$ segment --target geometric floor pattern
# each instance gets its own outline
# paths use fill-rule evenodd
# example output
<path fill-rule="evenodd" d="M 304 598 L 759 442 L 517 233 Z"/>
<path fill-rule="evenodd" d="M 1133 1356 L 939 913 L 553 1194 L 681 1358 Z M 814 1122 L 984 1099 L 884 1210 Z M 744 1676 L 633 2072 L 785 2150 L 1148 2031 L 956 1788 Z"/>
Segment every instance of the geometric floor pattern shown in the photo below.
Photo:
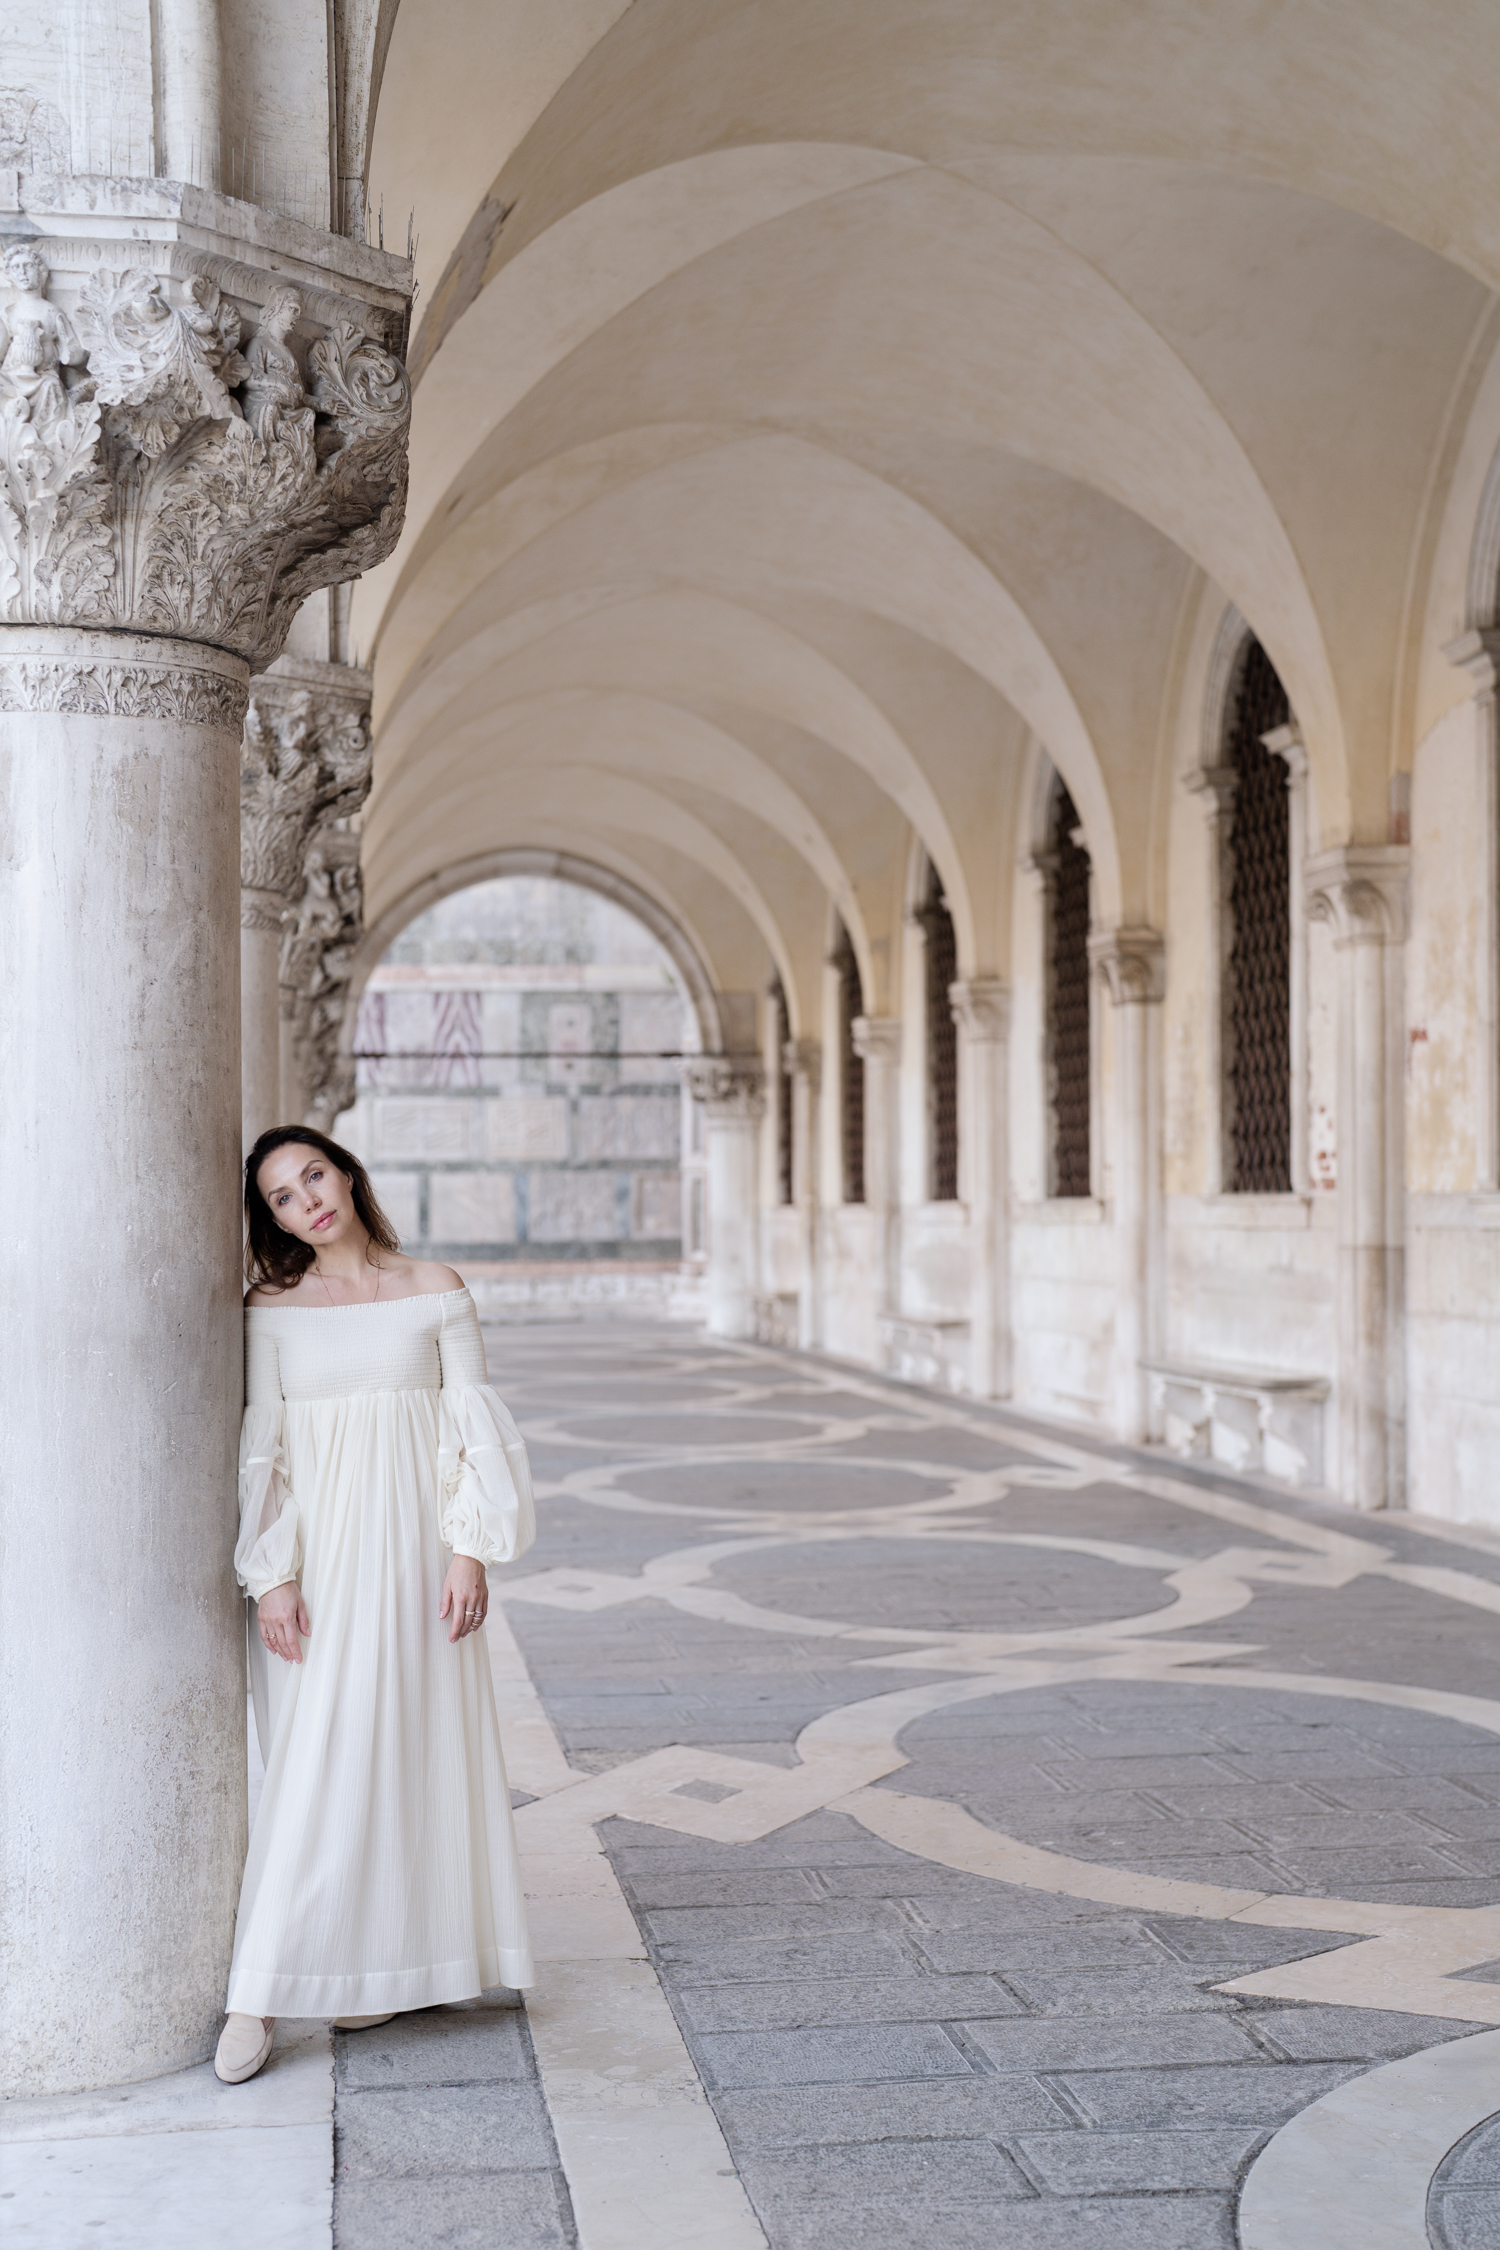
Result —
<path fill-rule="evenodd" d="M 1438 2051 L 1500 2022 L 1500 1545 L 1396 1517 L 1366 1517 L 783 1352 L 712 1345 L 669 1329 L 581 1323 L 490 1331 L 490 1368 L 530 1443 L 543 1527 L 536 1548 L 496 1588 L 561 1758 L 517 1818 L 524 1850 L 588 1828 L 605 1849 L 760 2233 L 775 2249 L 1220 2250 L 1239 2241 L 1316 2250 L 1346 2239 L 1352 2186 L 1332 2178 L 1326 2213 L 1309 2211 L 1290 2121 L 1336 2145 L 1352 2082 L 1399 2064 L 1402 2117 L 1417 2112 Z M 1395 2212 L 1396 2164 L 1362 2220 L 1361 2243 L 1500 2243 L 1500 2094 L 1493 2064 L 1433 2124 Z M 488 2157 L 505 2227 L 429 2239 L 553 2243 L 592 2232 L 540 2130 L 491 2100 L 497 2138 L 515 2115 L 514 2159 Z M 355 2166 L 338 2240 L 364 2250 Z"/>

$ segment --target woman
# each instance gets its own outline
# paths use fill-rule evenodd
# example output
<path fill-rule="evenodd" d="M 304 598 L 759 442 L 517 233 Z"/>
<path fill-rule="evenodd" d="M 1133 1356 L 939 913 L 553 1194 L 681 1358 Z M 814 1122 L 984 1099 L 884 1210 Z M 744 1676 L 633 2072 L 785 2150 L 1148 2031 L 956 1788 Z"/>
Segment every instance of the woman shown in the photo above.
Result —
<path fill-rule="evenodd" d="M 329 2017 L 356 2029 L 402 2012 L 533 1980 L 486 1642 L 487 1567 L 522 1554 L 535 1534 L 525 1446 L 488 1380 L 474 1302 L 451 1268 L 402 1256 L 359 1160 L 313 1129 L 281 1126 L 261 1136 L 246 1161 L 247 1397 L 241 1449 L 241 1527 L 235 1570 L 257 1609 L 250 1674 L 266 1776 L 243 1881 L 217 2075 L 230 2083 L 251 2078 L 269 2055 L 277 2014 Z"/>

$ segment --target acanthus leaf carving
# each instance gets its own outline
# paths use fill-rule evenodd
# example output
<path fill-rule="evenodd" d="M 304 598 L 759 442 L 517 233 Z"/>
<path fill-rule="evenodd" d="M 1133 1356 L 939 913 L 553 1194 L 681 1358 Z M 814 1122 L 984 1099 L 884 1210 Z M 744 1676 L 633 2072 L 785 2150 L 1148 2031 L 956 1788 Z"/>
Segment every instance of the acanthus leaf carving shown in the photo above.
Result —
<path fill-rule="evenodd" d="M 310 346 L 306 384 L 290 341 L 301 307 L 295 288 L 275 286 L 243 351 L 239 310 L 206 274 L 190 276 L 183 305 L 169 303 L 164 280 L 141 265 L 90 276 L 73 321 L 48 299 L 49 271 L 33 245 L 19 245 L 3 261 L 13 301 L 0 316 L 0 620 L 148 631 L 212 643 L 263 667 L 276 653 L 306 594 L 371 567 L 394 547 L 404 511 L 410 391 L 402 364 L 347 318 Z"/>

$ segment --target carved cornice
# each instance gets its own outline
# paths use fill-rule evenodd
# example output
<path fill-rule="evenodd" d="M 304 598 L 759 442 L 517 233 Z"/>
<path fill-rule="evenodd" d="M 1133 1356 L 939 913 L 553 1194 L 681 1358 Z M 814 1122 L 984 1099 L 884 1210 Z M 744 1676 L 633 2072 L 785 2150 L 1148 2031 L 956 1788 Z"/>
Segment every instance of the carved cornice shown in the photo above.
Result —
<path fill-rule="evenodd" d="M 1321 853 L 1305 865 L 1305 908 L 1310 919 L 1331 925 L 1336 946 L 1404 943 L 1408 932 L 1410 847 L 1397 845 L 1344 846 Z"/>
<path fill-rule="evenodd" d="M 1500 628 L 1490 626 L 1471 629 L 1444 645 L 1443 654 L 1456 667 L 1466 670 L 1475 683 L 1478 698 L 1493 701 L 1500 676 Z"/>
<path fill-rule="evenodd" d="M 1163 999 L 1165 990 L 1165 944 L 1161 934 L 1144 926 L 1092 933 L 1088 941 L 1089 958 L 1114 1005 L 1158 1003 Z"/>
<path fill-rule="evenodd" d="M 901 1023 L 899 1017 L 879 1017 L 859 1016 L 851 1024 L 852 1041 L 856 1055 L 865 1062 L 885 1063 L 893 1067 L 899 1063 L 901 1048 Z"/>
<path fill-rule="evenodd" d="M 1188 793 L 1200 797 L 1211 815 L 1225 815 L 1232 811 L 1238 784 L 1237 770 L 1231 765 L 1217 764 L 1210 766 L 1193 768 L 1183 776 L 1183 785 Z"/>
<path fill-rule="evenodd" d="M 404 512 L 410 393 L 402 363 L 388 350 L 392 289 L 371 289 L 352 245 L 336 247 L 356 271 L 326 276 L 346 285 L 332 290 L 305 279 L 313 230 L 295 229 L 303 255 L 281 271 L 262 242 L 241 245 L 234 261 L 208 251 L 225 237 L 188 223 L 182 193 L 161 212 L 140 183 L 154 226 L 131 232 L 117 194 L 95 241 L 50 231 L 47 211 L 28 211 L 36 236 L 11 243 L 0 268 L 0 622 L 153 632 L 237 652 L 257 671 L 277 656 L 294 612 L 310 592 L 368 571 L 394 548 Z M 214 198 L 218 222 L 237 208 Z"/>
<path fill-rule="evenodd" d="M 955 1023 L 961 1035 L 970 1044 L 1003 1044 L 1008 1036 L 1010 1017 L 1010 988 L 1004 980 L 990 978 L 961 980 L 950 985 L 948 995 Z"/>
<path fill-rule="evenodd" d="M 711 1119 L 731 1121 L 752 1121 L 762 1116 L 765 1106 L 765 1071 L 759 1060 L 728 1056 L 703 1056 L 685 1059 L 682 1065 L 683 1078 L 693 1099 L 703 1104 Z"/>

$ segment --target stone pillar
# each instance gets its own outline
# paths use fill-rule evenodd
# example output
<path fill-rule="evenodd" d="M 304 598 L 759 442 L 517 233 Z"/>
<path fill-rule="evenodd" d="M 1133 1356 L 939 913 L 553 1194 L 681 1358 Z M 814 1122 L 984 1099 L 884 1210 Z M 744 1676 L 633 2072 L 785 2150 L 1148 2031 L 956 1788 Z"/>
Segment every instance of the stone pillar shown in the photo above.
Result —
<path fill-rule="evenodd" d="M 357 838 L 347 826 L 367 797 L 372 773 L 368 715 L 372 683 L 369 673 L 352 667 L 285 655 L 257 681 L 246 721 L 241 772 L 241 923 L 249 938 L 242 955 L 243 1144 L 246 1150 L 270 1124 L 305 1121 L 315 1100 L 324 1111 L 338 1071 L 337 1041 L 348 968 L 362 925 Z M 333 1055 L 326 1053 L 331 1008 Z"/>
<path fill-rule="evenodd" d="M 711 1334 L 737 1339 L 754 1335 L 757 1276 L 757 1128 L 765 1108 L 764 1069 L 757 1058 L 695 1057 L 683 1066 L 690 1092 L 704 1109 L 707 1183 L 707 1327 Z"/>
<path fill-rule="evenodd" d="M 805 1350 L 819 1343 L 817 1269 L 819 1209 L 818 1176 L 819 1124 L 818 1113 L 821 1078 L 821 1043 L 809 1038 L 787 1041 L 782 1062 L 792 1084 L 793 1191 L 799 1222 L 798 1305 L 798 1345 Z"/>
<path fill-rule="evenodd" d="M 6 1406 L 0 1461 L 0 1795 L 7 1815 L 0 1885 L 0 2093 L 60 2091 L 162 2074 L 210 2055 L 221 2017 L 245 1833 L 244 1624 L 232 1576 L 235 1446 L 241 1397 L 236 769 L 249 673 L 271 661 L 305 593 L 381 560 L 397 537 L 409 399 L 403 371 L 376 336 L 398 334 L 410 281 L 405 265 L 329 236 L 303 270 L 307 233 L 260 215 L 254 242 L 238 235 L 244 207 L 163 181 L 49 180 L 57 205 L 26 207 L 56 271 L 23 242 L 5 254 L 3 319 L 32 339 L 17 373 L 0 364 L 0 1028 L 7 1098 L 0 1112 L 0 1394 Z"/>
<path fill-rule="evenodd" d="M 865 1201 L 872 1215 L 876 1238 L 878 1312 L 889 1317 L 899 1312 L 900 1198 L 900 1091 L 901 1019 L 861 1016 L 854 1020 L 852 1030 L 854 1049 L 864 1063 Z"/>
<path fill-rule="evenodd" d="M 958 1033 L 960 1198 L 968 1208 L 975 1251 L 971 1295 L 970 1386 L 980 1397 L 1007 1397 L 1011 1387 L 1011 1343 L 1009 1309 L 1009 1271 L 1008 1050 L 1010 999 L 1008 984 L 998 979 L 972 979 L 955 983 L 948 989 Z"/>
<path fill-rule="evenodd" d="M 1497 724 L 1497 685 L 1500 681 L 1500 628 L 1486 627 L 1468 631 L 1444 647 L 1448 660 L 1468 673 L 1475 686 L 1470 703 L 1474 790 L 1471 808 L 1479 840 L 1479 879 L 1475 890 L 1476 1082 L 1475 1187 L 1482 1194 L 1500 1189 L 1500 728 Z"/>
<path fill-rule="evenodd" d="M 1230 840 L 1237 783 L 1236 768 L 1223 764 L 1192 769 L 1185 777 L 1185 788 L 1199 800 L 1204 816 L 1205 868 L 1207 896 L 1205 986 L 1210 999 L 1204 1026 L 1207 1046 L 1205 1079 L 1207 1093 L 1206 1160 L 1202 1191 L 1209 1198 L 1223 1193 L 1226 1168 L 1226 1097 L 1224 1047 L 1224 997 L 1232 945 Z"/>
<path fill-rule="evenodd" d="M 1109 1154 L 1111 1214 L 1116 1255 L 1114 1369 L 1115 1425 L 1120 1438 L 1135 1443 L 1145 1441 L 1148 1425 L 1147 1376 L 1143 1364 L 1155 1345 L 1161 1204 L 1160 1165 L 1160 1003 L 1164 995 L 1164 942 L 1158 933 L 1145 927 L 1096 932 L 1089 940 L 1089 953 L 1113 1007 L 1113 1076 Z"/>
<path fill-rule="evenodd" d="M 1339 970 L 1338 1083 L 1339 1179 L 1338 1411 L 1340 1491 L 1348 1502 L 1368 1510 L 1403 1505 L 1405 1488 L 1403 1123 L 1404 1119 L 1403 982 L 1409 852 L 1405 846 L 1347 846 L 1320 853 L 1306 867 L 1307 913 L 1332 925 Z"/>

